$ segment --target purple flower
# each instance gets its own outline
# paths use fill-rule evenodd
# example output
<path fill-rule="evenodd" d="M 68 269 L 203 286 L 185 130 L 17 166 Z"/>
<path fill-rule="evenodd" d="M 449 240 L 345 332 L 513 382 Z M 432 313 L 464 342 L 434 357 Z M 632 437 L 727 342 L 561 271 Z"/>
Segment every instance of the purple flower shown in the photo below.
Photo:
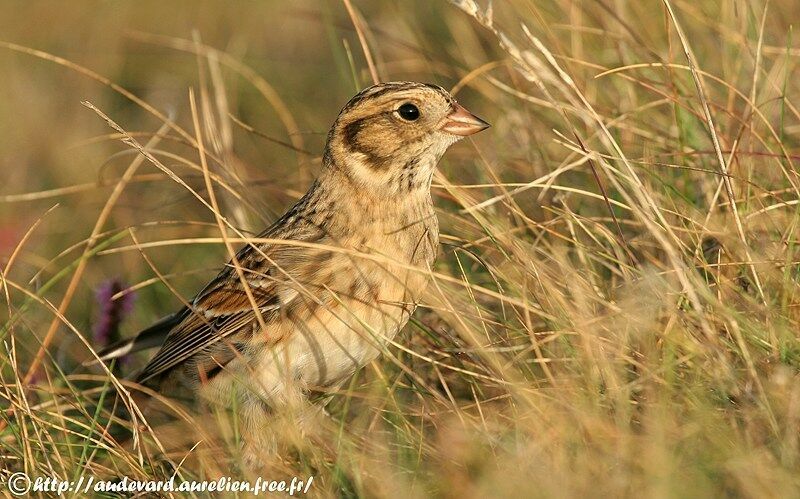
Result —
<path fill-rule="evenodd" d="M 125 317 L 132 311 L 136 295 L 132 292 L 126 293 L 115 300 L 113 296 L 128 287 L 118 279 L 111 279 L 100 284 L 96 290 L 95 296 L 100 309 L 94 327 L 94 340 L 97 347 L 105 346 L 120 340 L 120 326 Z"/>

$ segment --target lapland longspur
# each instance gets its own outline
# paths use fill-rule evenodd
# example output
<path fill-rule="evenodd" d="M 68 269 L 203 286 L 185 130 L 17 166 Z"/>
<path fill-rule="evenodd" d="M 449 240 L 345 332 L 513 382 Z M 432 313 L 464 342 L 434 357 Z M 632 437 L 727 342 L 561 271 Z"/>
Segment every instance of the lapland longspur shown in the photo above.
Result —
<path fill-rule="evenodd" d="M 353 97 L 341 111 L 327 137 L 321 174 L 297 203 L 257 237 L 272 242 L 249 244 L 186 306 L 132 338 L 99 354 L 104 361 L 147 348 L 161 348 L 135 378 L 140 383 L 162 391 L 178 383 L 206 401 L 228 404 L 235 396 L 244 421 L 246 443 L 260 439 L 270 408 L 304 401 L 307 391 L 335 386 L 377 356 L 408 320 L 428 280 L 426 276 L 438 250 L 438 225 L 429 190 L 436 165 L 450 144 L 490 126 L 458 104 L 450 94 L 439 86 L 412 82 L 392 82 L 370 86 Z"/>

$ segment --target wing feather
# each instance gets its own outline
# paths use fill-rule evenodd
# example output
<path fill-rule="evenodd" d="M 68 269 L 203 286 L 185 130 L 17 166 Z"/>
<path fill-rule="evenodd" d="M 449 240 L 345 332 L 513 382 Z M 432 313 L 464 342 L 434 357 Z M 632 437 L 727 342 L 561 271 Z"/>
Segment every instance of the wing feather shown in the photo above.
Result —
<path fill-rule="evenodd" d="M 180 321 L 170 330 L 161 348 L 137 376 L 137 381 L 143 383 L 160 375 L 215 344 L 252 326 L 258 321 L 252 304 L 234 267 L 230 263 L 194 299 Z M 305 253 L 314 253 L 313 249 L 285 246 L 262 247 L 257 250 L 250 245 L 240 251 L 237 258 L 244 271 L 246 282 L 262 316 L 266 318 L 295 299 L 299 295 L 287 282 L 286 274 L 292 274 L 307 260 Z M 322 234 L 307 234 L 302 237 L 294 235 L 293 239 L 320 240 Z M 268 254 L 268 262 L 261 253 Z"/>

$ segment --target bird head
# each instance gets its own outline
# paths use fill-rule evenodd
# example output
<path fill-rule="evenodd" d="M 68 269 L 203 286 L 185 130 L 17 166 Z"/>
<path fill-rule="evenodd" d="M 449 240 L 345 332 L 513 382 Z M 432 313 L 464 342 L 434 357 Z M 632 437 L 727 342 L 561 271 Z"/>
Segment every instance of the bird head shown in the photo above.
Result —
<path fill-rule="evenodd" d="M 329 134 L 326 149 L 326 163 L 342 171 L 359 184 L 380 194 L 427 191 L 436 165 L 448 147 L 460 139 L 486 129 L 490 125 L 465 109 L 444 89 L 436 85 L 410 82 L 392 82 L 374 85 L 363 90 L 353 97 L 341 111 Z"/>

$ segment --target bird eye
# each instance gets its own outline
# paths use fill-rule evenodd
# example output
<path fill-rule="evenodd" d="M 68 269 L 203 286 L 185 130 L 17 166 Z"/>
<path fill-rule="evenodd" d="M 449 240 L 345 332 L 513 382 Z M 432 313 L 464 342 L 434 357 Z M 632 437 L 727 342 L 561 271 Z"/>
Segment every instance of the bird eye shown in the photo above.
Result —
<path fill-rule="evenodd" d="M 418 119 L 420 115 L 420 111 L 414 104 L 408 103 L 404 103 L 399 107 L 397 111 L 401 118 L 407 121 L 414 121 Z"/>

